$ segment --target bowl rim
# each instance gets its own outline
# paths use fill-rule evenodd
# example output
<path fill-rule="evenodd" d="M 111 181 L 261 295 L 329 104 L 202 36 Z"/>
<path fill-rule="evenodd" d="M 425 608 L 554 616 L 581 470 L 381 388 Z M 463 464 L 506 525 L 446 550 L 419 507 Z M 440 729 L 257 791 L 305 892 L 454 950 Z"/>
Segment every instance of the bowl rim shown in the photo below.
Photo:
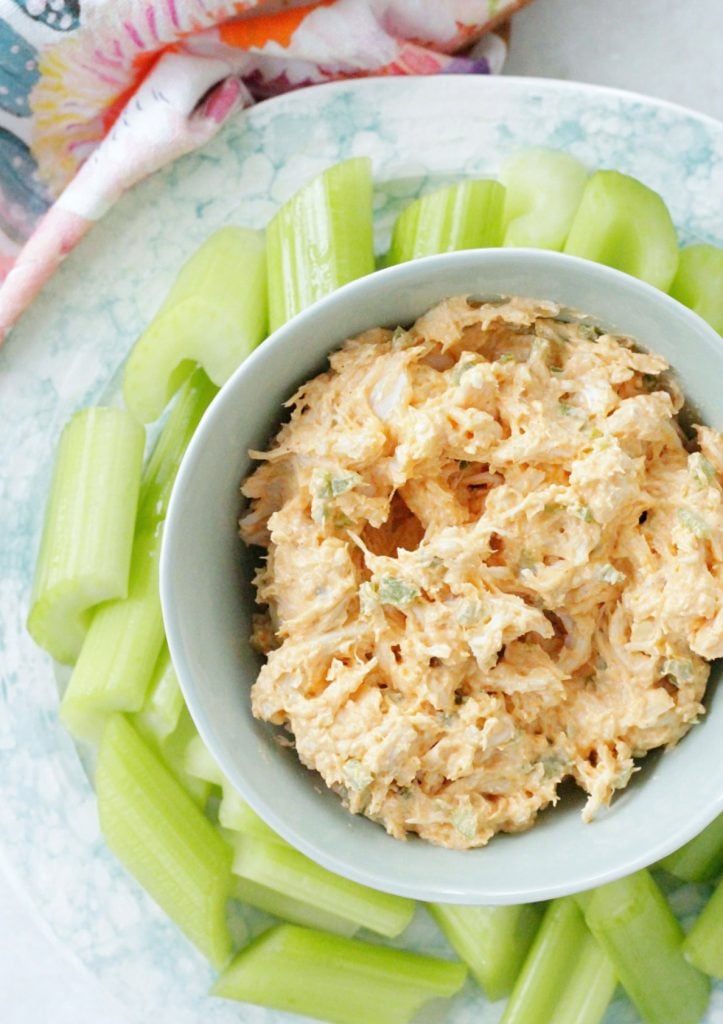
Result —
<path fill-rule="evenodd" d="M 384 287 L 385 282 L 399 278 L 399 286 L 437 264 L 465 263 L 470 259 L 514 264 L 545 263 L 583 267 L 587 275 L 597 275 L 601 282 L 614 281 L 670 310 L 685 321 L 699 336 L 699 342 L 719 359 L 723 340 L 700 316 L 661 290 L 628 274 L 602 264 L 551 250 L 509 247 L 476 249 L 437 254 L 381 269 L 347 283 L 303 310 L 276 330 L 244 360 L 218 392 L 204 414 L 184 454 L 170 497 L 161 546 L 159 571 L 161 606 L 169 651 L 189 711 L 201 737 L 224 774 L 252 809 L 288 843 L 328 870 L 376 890 L 420 900 L 466 904 L 504 905 L 545 900 L 569 895 L 610 882 L 655 863 L 695 836 L 723 811 L 723 781 L 718 799 L 705 805 L 668 839 L 645 849 L 621 865 L 589 871 L 582 879 L 557 885 L 531 884 L 526 892 L 498 891 L 493 895 L 470 893 L 469 887 L 438 889 L 425 895 L 417 886 L 398 880 L 392 883 L 365 869 L 365 864 L 336 856 L 335 851 L 292 827 L 259 797 L 252 782 L 217 743 L 212 721 L 200 699 L 183 651 L 178 614 L 171 580 L 173 552 L 184 545 L 179 526 L 181 498 L 203 453 L 206 437 L 223 415 L 223 408 L 242 380 L 294 341 L 294 334 L 307 325 L 312 325 L 320 310 L 342 309 L 351 298 Z M 325 350 L 324 360 L 343 343 L 343 339 Z M 400 843 L 389 835 L 389 842 Z M 476 850 L 464 851 L 473 856 Z"/>

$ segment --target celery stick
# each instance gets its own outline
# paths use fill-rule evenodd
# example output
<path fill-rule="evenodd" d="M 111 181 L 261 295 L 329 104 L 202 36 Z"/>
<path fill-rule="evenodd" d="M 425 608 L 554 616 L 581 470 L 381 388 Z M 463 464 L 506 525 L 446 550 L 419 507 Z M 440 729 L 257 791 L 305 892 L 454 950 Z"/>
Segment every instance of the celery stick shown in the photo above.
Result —
<path fill-rule="evenodd" d="M 195 726 L 188 710 L 184 705 L 177 726 L 173 733 L 160 743 L 160 752 L 164 762 L 184 788 L 202 809 L 206 807 L 211 791 L 212 785 L 209 781 L 198 778 L 187 771 L 185 765 L 185 752 L 192 739 L 198 735 Z"/>
<path fill-rule="evenodd" d="M 155 420 L 198 363 L 215 384 L 221 386 L 266 334 L 267 321 L 265 241 L 261 232 L 228 225 L 211 235 L 182 268 L 165 301 L 130 353 L 124 372 L 124 397 L 129 410 L 143 423 Z"/>
<path fill-rule="evenodd" d="M 486 179 L 467 181 L 426 194 L 406 207 L 398 217 L 393 228 L 391 244 L 387 262 L 391 265 L 433 254 L 472 248 L 499 246 L 502 239 L 502 215 L 505 191 L 498 181 Z"/>
<path fill-rule="evenodd" d="M 554 1010 L 554 1024 L 598 1024 L 603 1018 L 617 986 L 617 979 L 613 965 L 594 937 L 587 931 L 578 952 L 575 967 L 568 979 Z"/>
<path fill-rule="evenodd" d="M 575 969 L 578 956 L 587 932 L 583 918 L 573 899 L 569 897 L 553 901 L 549 906 L 516 981 L 501 1020 L 501 1024 L 550 1024 L 555 1020 L 554 1011 L 563 988 Z"/>
<path fill-rule="evenodd" d="M 345 284 L 374 270 L 372 223 L 372 185 L 370 160 L 365 157 L 351 159 L 330 167 L 306 185 L 284 204 L 267 226 L 268 287 L 270 329 L 274 330 L 314 302 Z"/>
<path fill-rule="evenodd" d="M 683 946 L 684 954 L 687 960 L 698 969 L 719 979 L 723 979 L 723 881 L 721 881 L 685 939 Z"/>
<path fill-rule="evenodd" d="M 678 264 L 677 236 L 669 211 L 660 196 L 636 179 L 616 171 L 604 170 L 595 173 L 589 178 L 570 229 L 564 249 L 566 253 L 602 263 L 635 276 L 663 290 L 667 290 L 673 281 Z"/>
<path fill-rule="evenodd" d="M 202 369 L 195 371 L 179 393 L 156 443 L 143 474 L 139 496 L 137 521 L 139 526 L 154 525 L 165 518 L 172 488 L 185 450 L 206 409 L 218 391 L 217 387 L 211 383 Z"/>
<path fill-rule="evenodd" d="M 457 953 L 467 964 L 471 972 L 490 1000 L 500 999 L 511 991 L 540 923 L 543 909 L 539 904 L 495 907 L 429 904 L 427 908 Z"/>
<path fill-rule="evenodd" d="M 219 808 L 219 822 L 225 828 L 267 841 L 287 845 L 283 839 L 261 819 L 241 797 L 230 782 L 226 781 L 223 786 L 223 793 Z"/>
<path fill-rule="evenodd" d="M 235 854 L 232 871 L 241 878 L 267 887 L 277 892 L 330 912 L 385 936 L 396 936 L 407 927 L 414 913 L 415 905 L 413 901 L 371 889 L 337 875 L 318 865 L 287 844 L 241 834 L 234 839 Z"/>
<path fill-rule="evenodd" d="M 231 851 L 200 810 L 121 714 L 110 719 L 103 735 L 96 767 L 96 786 L 101 828 L 109 846 L 150 895 L 215 966 L 222 967 L 230 955 L 230 939 L 225 918 L 226 901 L 231 891 Z"/>
<path fill-rule="evenodd" d="M 177 728 L 181 714 L 185 706 L 183 697 L 177 677 L 171 661 L 167 644 L 164 642 L 153 671 L 146 700 L 134 723 L 144 737 L 160 745 L 172 735 Z"/>
<path fill-rule="evenodd" d="M 581 199 L 588 175 L 587 168 L 566 152 L 539 148 L 534 148 L 515 153 L 502 164 L 500 178 L 506 188 L 504 215 L 504 246 L 533 247 L 556 250 L 562 250 Z"/>
<path fill-rule="evenodd" d="M 700 882 L 714 879 L 723 872 L 723 815 L 720 815 L 698 835 L 682 847 L 660 861 L 658 865 L 680 879 L 691 882 Z"/>
<path fill-rule="evenodd" d="M 239 954 L 217 981 L 212 994 L 279 1010 L 300 1013 L 337 1024 L 406 1024 L 429 999 L 453 996 L 463 985 L 466 971 L 463 965 L 399 950 L 387 948 L 292 925 L 278 925 L 264 933 Z"/>
<path fill-rule="evenodd" d="M 723 335 L 723 249 L 700 243 L 682 250 L 676 275 L 670 288 L 670 294 L 679 301 L 693 310 L 710 324 L 714 329 Z"/>
<path fill-rule="evenodd" d="M 114 711 L 138 711 L 142 706 L 164 638 L 158 583 L 158 563 L 162 527 L 161 523 L 154 529 L 146 529 L 137 535 L 133 548 L 128 598 L 103 604 L 95 613 L 61 704 L 61 718 L 74 736 L 91 741 L 98 741 L 107 717 Z"/>
<path fill-rule="evenodd" d="M 648 872 L 644 870 L 594 890 L 585 909 L 585 918 L 590 929 L 610 959 L 619 978 L 645 1024 L 699 1024 L 709 1000 L 710 986 L 708 979 L 684 959 L 683 952 L 683 932 L 660 890 Z"/>
<path fill-rule="evenodd" d="M 184 767 L 187 773 L 212 784 L 224 787 L 228 783 L 200 736 L 197 734 L 190 739 L 184 754 Z"/>
<path fill-rule="evenodd" d="M 27 627 L 35 642 L 62 663 L 72 664 L 78 656 L 95 604 L 127 594 L 130 560 L 144 446 L 144 429 L 125 411 L 113 408 L 91 407 L 76 414 L 65 427 L 60 440 L 37 563 Z"/>
<path fill-rule="evenodd" d="M 358 925 L 330 912 L 322 910 L 315 906 L 281 894 L 272 889 L 246 879 L 236 878 L 233 891 L 236 898 L 243 902 L 291 923 L 323 930 L 350 937 L 358 930 Z"/>

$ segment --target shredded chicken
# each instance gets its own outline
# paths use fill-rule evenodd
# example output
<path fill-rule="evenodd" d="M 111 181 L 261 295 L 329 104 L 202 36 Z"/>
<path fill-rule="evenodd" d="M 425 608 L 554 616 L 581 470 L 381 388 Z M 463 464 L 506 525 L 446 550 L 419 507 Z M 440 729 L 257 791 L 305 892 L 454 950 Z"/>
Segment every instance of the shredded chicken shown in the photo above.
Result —
<path fill-rule="evenodd" d="M 541 809 L 556 802 L 561 781 L 570 777 L 589 795 L 583 815 L 586 821 L 628 783 L 637 759 L 653 748 L 674 745 L 702 714 L 709 660 L 723 655 L 723 437 L 708 427 L 698 428 L 699 445 L 687 440 L 675 417 L 683 401 L 660 356 L 635 350 L 632 339 L 602 333 L 582 320 L 565 321 L 554 304 L 517 299 L 491 305 L 461 295 L 437 305 L 408 329 L 366 331 L 331 356 L 330 369 L 304 385 L 288 403 L 292 411 L 267 452 L 251 453 L 261 464 L 242 486 L 250 506 L 240 525 L 245 541 L 266 551 L 255 581 L 261 612 L 255 619 L 253 642 L 267 657 L 251 693 L 253 715 L 289 730 L 301 762 L 318 772 L 352 812 L 364 813 L 401 840 L 411 831 L 436 844 L 460 849 L 484 845 L 495 833 L 528 829 Z"/>

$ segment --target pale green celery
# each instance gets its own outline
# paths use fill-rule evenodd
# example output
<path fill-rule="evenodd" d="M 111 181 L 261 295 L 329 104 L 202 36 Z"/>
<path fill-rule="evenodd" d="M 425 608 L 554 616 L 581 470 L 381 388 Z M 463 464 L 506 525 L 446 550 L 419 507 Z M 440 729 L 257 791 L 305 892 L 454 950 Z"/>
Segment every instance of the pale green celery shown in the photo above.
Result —
<path fill-rule="evenodd" d="M 686 960 L 683 954 L 683 932 L 660 890 L 648 872 L 644 870 L 594 890 L 585 908 L 585 921 L 612 963 L 618 977 L 645 1024 L 697 1024 L 702 1018 L 709 1001 L 710 981 Z"/>
<path fill-rule="evenodd" d="M 143 704 L 156 661 L 163 645 L 164 635 L 159 593 L 158 570 L 162 524 L 158 524 L 154 529 L 146 529 L 137 534 L 133 549 L 128 597 L 123 600 L 111 601 L 98 608 L 93 618 L 61 704 L 61 718 L 74 736 L 93 742 L 98 740 L 108 715 L 116 711 L 139 711 Z"/>
<path fill-rule="evenodd" d="M 150 895 L 215 966 L 221 968 L 230 956 L 230 938 L 225 917 L 226 903 L 231 891 L 231 850 L 201 811 L 123 716 L 115 715 L 108 721 L 99 750 L 95 778 L 101 827 L 107 843 L 124 865 Z"/>
<path fill-rule="evenodd" d="M 723 815 L 720 815 L 697 836 L 682 847 L 660 861 L 658 865 L 680 879 L 691 882 L 700 882 L 714 879 L 723 872 Z"/>
<path fill-rule="evenodd" d="M 543 909 L 539 904 L 495 907 L 428 904 L 427 908 L 457 953 L 467 964 L 471 972 L 490 1000 L 497 1000 L 509 994 L 523 964 L 542 918 Z"/>
<path fill-rule="evenodd" d="M 219 822 L 224 828 L 264 840 L 286 845 L 284 840 L 269 826 L 264 822 L 242 798 L 230 782 L 226 781 L 223 786 L 223 793 L 219 807 Z"/>
<path fill-rule="evenodd" d="M 679 301 L 693 310 L 710 324 L 714 329 L 723 335 L 723 249 L 705 244 L 697 244 L 682 250 L 676 275 L 670 288 L 670 294 Z"/>
<path fill-rule="evenodd" d="M 127 593 L 131 553 L 145 438 L 143 429 L 127 412 L 115 408 L 91 407 L 74 415 L 61 434 L 36 568 L 27 627 L 35 642 L 62 663 L 71 664 L 76 660 L 89 625 L 93 607 L 106 600 L 122 597 Z"/>
<path fill-rule="evenodd" d="M 184 265 L 161 308 L 134 346 L 126 363 L 123 388 L 126 405 L 142 423 L 155 420 L 198 363 L 215 384 L 221 386 L 265 336 L 267 325 L 266 267 L 264 238 L 261 232 L 228 225 L 211 235 Z"/>
<path fill-rule="evenodd" d="M 239 833 L 233 836 L 235 852 L 232 871 L 241 878 L 269 888 L 281 894 L 314 906 L 383 935 L 391 937 L 400 934 L 411 920 L 416 906 L 413 901 L 371 889 L 337 875 L 318 865 L 287 844 Z"/>
<path fill-rule="evenodd" d="M 661 196 L 636 179 L 615 171 L 606 170 L 596 172 L 589 178 L 570 229 L 564 249 L 566 253 L 602 263 L 637 277 L 665 291 L 669 288 L 675 276 L 678 263 L 677 235 L 669 212 Z"/>
<path fill-rule="evenodd" d="M 586 936 L 587 930 L 581 913 L 571 897 L 554 901 L 548 906 L 539 929 L 515 983 L 500 1024 L 551 1024 L 556 1020 L 554 1012 L 564 988 L 575 971 L 578 957 Z"/>
<path fill-rule="evenodd" d="M 580 162 L 565 152 L 541 148 L 533 148 L 516 153 L 503 162 L 499 176 L 506 189 L 504 213 L 504 246 L 534 247 L 559 251 L 563 248 L 583 193 L 589 172 Z"/>
<path fill-rule="evenodd" d="M 204 413 L 218 390 L 202 369 L 195 371 L 183 387 L 172 407 L 143 473 L 139 497 L 137 522 L 140 527 L 155 524 L 165 519 L 171 492 L 184 453 Z"/>
<path fill-rule="evenodd" d="M 721 881 L 685 939 L 683 946 L 684 954 L 689 962 L 700 970 L 719 979 L 723 979 L 723 881 Z"/>
<path fill-rule="evenodd" d="M 587 930 L 581 946 L 577 952 L 576 964 L 555 1006 L 553 1020 L 555 1024 L 598 1024 L 603 1018 L 617 986 L 617 979 L 613 965 L 608 957 L 592 934 Z"/>
<path fill-rule="evenodd" d="M 179 723 L 180 716 L 185 707 L 183 695 L 171 659 L 167 644 L 164 642 L 154 667 L 145 701 L 134 723 L 144 737 L 151 740 L 159 746 L 173 734 Z"/>
<path fill-rule="evenodd" d="M 355 923 L 312 905 L 281 894 L 266 886 L 236 877 L 234 884 L 233 895 L 242 902 L 294 924 L 323 930 L 350 937 L 357 931 L 359 926 Z"/>
<path fill-rule="evenodd" d="M 264 933 L 239 954 L 218 980 L 212 991 L 215 995 L 309 1016 L 336 1024 L 406 1024 L 428 1000 L 453 996 L 463 986 L 466 970 L 463 965 L 291 925 L 278 925 Z"/>
<path fill-rule="evenodd" d="M 218 813 L 220 825 L 230 831 L 243 833 L 279 843 L 284 843 L 283 839 L 252 810 L 225 776 L 204 744 L 200 736 L 194 735 L 185 749 L 184 762 L 185 771 L 190 775 L 223 788 Z"/>
<path fill-rule="evenodd" d="M 270 330 L 275 330 L 305 308 L 348 282 L 372 272 L 375 267 L 373 247 L 371 161 L 364 156 L 331 166 L 301 189 L 284 204 L 267 226 L 267 250 Z"/>
<path fill-rule="evenodd" d="M 155 665 L 148 692 L 142 708 L 133 716 L 132 723 L 141 735 L 162 758 L 175 777 L 201 807 L 205 807 L 211 787 L 208 782 L 186 772 L 185 765 L 185 753 L 190 741 L 198 736 L 189 713 L 185 706 L 183 695 L 170 659 L 168 646 L 164 643 Z"/>
<path fill-rule="evenodd" d="M 438 253 L 475 248 L 500 246 L 502 239 L 502 214 L 504 205 L 505 191 L 498 181 L 487 179 L 465 181 L 427 194 L 408 205 L 395 220 L 387 263 L 391 265 Z"/>

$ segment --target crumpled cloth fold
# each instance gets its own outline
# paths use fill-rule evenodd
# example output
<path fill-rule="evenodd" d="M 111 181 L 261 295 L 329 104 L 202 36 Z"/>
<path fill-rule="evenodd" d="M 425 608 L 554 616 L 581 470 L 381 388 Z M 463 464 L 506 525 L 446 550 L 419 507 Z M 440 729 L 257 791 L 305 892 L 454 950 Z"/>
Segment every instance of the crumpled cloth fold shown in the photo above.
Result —
<path fill-rule="evenodd" d="M 305 4 L 259 0 L 85 0 L 80 17 L 77 0 L 0 0 L 0 276 L 7 274 L 0 290 L 0 343 L 66 255 L 127 189 L 160 167 L 207 142 L 232 115 L 255 101 L 306 85 L 360 76 L 450 73 L 489 73 L 499 71 L 506 55 L 504 41 L 487 30 L 526 0 L 319 0 Z"/>

